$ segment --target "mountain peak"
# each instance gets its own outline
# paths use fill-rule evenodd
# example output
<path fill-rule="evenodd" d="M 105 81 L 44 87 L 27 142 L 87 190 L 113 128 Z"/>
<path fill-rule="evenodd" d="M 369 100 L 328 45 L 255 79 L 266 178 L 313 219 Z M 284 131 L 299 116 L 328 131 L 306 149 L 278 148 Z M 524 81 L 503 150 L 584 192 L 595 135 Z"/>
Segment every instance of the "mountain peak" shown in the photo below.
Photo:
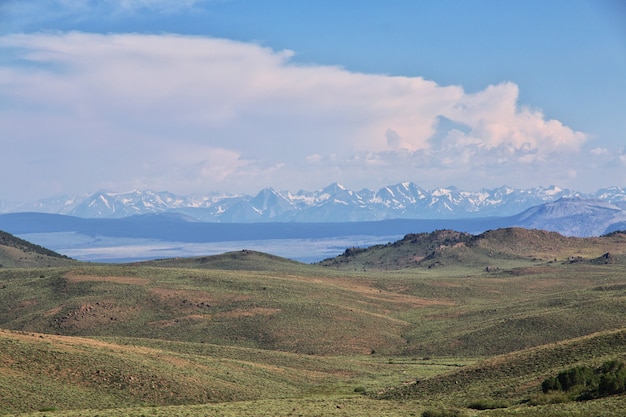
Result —
<path fill-rule="evenodd" d="M 214 193 L 199 195 L 179 196 L 166 191 L 136 190 L 125 192 L 98 191 L 89 195 L 56 197 L 7 209 L 8 205 L 0 204 L 4 212 L 25 212 L 30 211 L 70 215 L 87 218 L 118 218 L 138 214 L 176 212 L 190 216 L 200 221 L 219 222 L 313 222 L 367 221 L 399 218 L 406 219 L 445 219 L 512 216 L 545 203 L 552 203 L 564 198 L 578 198 L 584 200 L 595 200 L 610 204 L 615 212 L 620 211 L 620 205 L 626 205 L 626 191 L 619 187 L 610 187 L 586 194 L 555 186 L 518 189 L 508 186 L 476 191 L 467 191 L 451 186 L 427 190 L 411 182 L 402 182 L 380 188 L 376 191 L 365 188 L 358 191 L 351 190 L 336 181 L 322 189 L 293 193 L 270 187 L 261 190 L 255 195 Z M 565 212 L 565 203 L 559 206 L 543 208 L 545 216 L 549 210 Z M 591 210 L 589 203 L 570 208 L 572 210 Z"/>

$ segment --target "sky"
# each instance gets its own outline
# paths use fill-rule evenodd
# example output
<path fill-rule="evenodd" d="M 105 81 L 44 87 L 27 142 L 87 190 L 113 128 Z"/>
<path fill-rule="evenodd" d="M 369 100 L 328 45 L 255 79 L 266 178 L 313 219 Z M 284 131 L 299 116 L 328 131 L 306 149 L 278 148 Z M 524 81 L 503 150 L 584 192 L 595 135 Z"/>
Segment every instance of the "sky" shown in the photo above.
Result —
<path fill-rule="evenodd" d="M 626 186 L 626 1 L 616 0 L 501 1 L 497 0 L 340 0 L 0 0 L 0 201 L 27 201 L 56 195 L 140 189 L 184 194 L 216 192 L 255 194 L 266 186 L 291 191 L 320 189 L 336 181 L 355 191 L 411 181 L 428 190 L 452 185 L 469 191 L 506 185 L 519 188 L 555 185 L 588 193 L 607 186 Z"/>

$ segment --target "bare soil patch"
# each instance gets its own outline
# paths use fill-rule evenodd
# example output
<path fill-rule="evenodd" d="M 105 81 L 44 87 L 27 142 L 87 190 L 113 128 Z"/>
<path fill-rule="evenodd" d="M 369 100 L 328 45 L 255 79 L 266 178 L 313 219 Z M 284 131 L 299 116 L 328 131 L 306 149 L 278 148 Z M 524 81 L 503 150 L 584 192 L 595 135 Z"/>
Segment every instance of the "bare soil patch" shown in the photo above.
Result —
<path fill-rule="evenodd" d="M 150 293 L 158 297 L 160 300 L 168 305 L 175 305 L 179 307 L 198 308 L 206 308 L 214 306 L 222 306 L 237 302 L 246 301 L 252 297 L 234 293 L 224 293 L 214 294 L 201 290 L 192 290 L 163 288 L 150 288 Z"/>
<path fill-rule="evenodd" d="M 79 330 L 92 328 L 98 326 L 115 323 L 119 321 L 123 321 L 128 320 L 129 316 L 136 313 L 136 309 L 121 306 L 112 301 L 96 301 L 98 302 L 83 305 L 60 316 L 62 309 L 58 307 L 48 311 L 47 315 L 55 311 L 53 322 L 58 328 Z"/>

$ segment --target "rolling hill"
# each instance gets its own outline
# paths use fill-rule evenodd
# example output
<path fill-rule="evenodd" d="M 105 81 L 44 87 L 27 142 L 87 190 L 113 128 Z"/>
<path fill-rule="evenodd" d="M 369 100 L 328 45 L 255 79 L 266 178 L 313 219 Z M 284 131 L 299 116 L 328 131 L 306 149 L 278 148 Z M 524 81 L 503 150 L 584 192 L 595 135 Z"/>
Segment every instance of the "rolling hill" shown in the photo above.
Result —
<path fill-rule="evenodd" d="M 596 238 L 575 238 L 538 230 L 505 228 L 474 235 L 450 230 L 411 234 L 394 243 L 346 251 L 343 255 L 313 266 L 254 251 L 240 251 L 214 256 L 113 265 L 87 264 L 61 258 L 66 264 L 48 267 L 2 267 L 0 275 L 0 414 L 55 409 L 66 415 L 207 415 L 258 415 L 246 410 L 258 408 L 274 415 L 371 415 L 373 409 L 388 415 L 417 414 L 431 408 L 457 407 L 468 415 L 476 415 L 469 407 L 474 400 L 496 401 L 507 409 L 480 412 L 484 415 L 532 415 L 552 409 L 569 415 L 574 408 L 618 417 L 626 401 L 625 395 L 580 404 L 539 405 L 542 379 L 575 364 L 595 364 L 606 359 L 625 359 L 626 300 L 624 266 L 626 235 L 619 232 Z M 159 407 L 181 406 L 176 410 Z"/>
<path fill-rule="evenodd" d="M 517 228 L 501 228 L 476 235 L 450 230 L 439 230 L 429 233 L 408 234 L 401 240 L 384 245 L 378 245 L 367 248 L 349 248 L 340 256 L 322 261 L 319 265 L 344 269 L 399 269 L 413 267 L 424 267 L 428 268 L 458 265 L 489 268 L 495 271 L 501 263 L 516 261 L 521 262 L 557 261 L 566 262 L 581 261 L 601 263 L 608 262 L 621 262 L 626 252 L 626 233 L 616 232 L 599 237 L 589 238 L 566 237 L 555 232 Z"/>
<path fill-rule="evenodd" d="M 68 265 L 75 262 L 66 256 L 19 238 L 3 231 L 0 231 L 0 267 L 43 267 Z"/>

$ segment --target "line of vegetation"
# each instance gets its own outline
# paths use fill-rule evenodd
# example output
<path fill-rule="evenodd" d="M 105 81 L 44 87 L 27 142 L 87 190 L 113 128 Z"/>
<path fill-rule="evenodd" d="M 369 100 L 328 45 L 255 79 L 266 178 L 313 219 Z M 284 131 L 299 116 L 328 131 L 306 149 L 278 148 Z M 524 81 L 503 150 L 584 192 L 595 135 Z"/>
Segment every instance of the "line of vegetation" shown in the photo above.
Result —
<path fill-rule="evenodd" d="M 588 366 L 581 366 L 573 367 L 561 372 L 556 376 L 548 378 L 542 382 L 542 390 L 544 394 L 561 391 L 567 393 L 569 398 L 581 401 L 595 399 L 622 393 L 626 392 L 626 363 L 616 360 L 612 360 L 603 363 L 600 367 L 595 368 Z"/>

